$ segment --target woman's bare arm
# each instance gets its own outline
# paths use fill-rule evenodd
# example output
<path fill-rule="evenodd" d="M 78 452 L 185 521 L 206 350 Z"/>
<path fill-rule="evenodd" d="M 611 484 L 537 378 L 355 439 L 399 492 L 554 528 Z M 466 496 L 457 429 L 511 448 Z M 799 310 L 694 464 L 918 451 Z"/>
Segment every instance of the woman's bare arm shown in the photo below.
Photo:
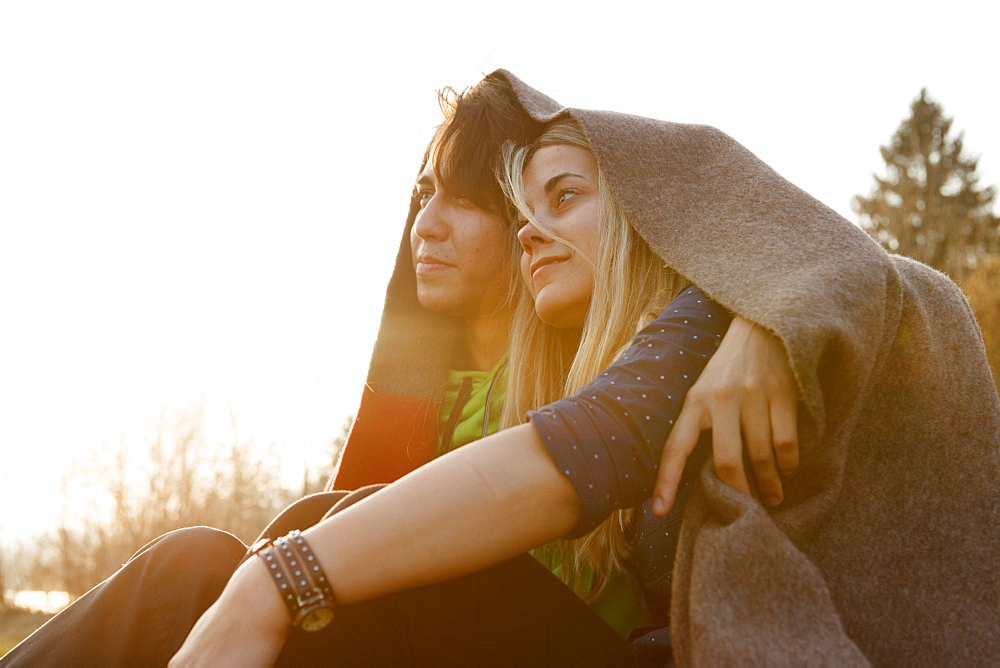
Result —
<path fill-rule="evenodd" d="M 325 571 L 339 602 L 354 603 L 407 588 L 464 575 L 511 558 L 571 530 L 579 518 L 580 501 L 571 483 L 556 469 L 533 427 L 527 424 L 504 431 L 443 456 L 384 489 L 304 532 Z M 291 622 L 274 586 L 259 559 L 251 559 L 238 570 L 216 603 L 201 617 L 170 666 L 221 665 L 270 665 L 278 655 Z"/>
<path fill-rule="evenodd" d="M 532 426 L 521 425 L 464 447 L 425 466 L 362 502 L 358 503 L 304 533 L 326 569 L 338 600 L 349 604 L 399 590 L 474 572 L 518 555 L 570 531 L 579 516 L 579 499 L 570 482 L 556 469 Z"/>

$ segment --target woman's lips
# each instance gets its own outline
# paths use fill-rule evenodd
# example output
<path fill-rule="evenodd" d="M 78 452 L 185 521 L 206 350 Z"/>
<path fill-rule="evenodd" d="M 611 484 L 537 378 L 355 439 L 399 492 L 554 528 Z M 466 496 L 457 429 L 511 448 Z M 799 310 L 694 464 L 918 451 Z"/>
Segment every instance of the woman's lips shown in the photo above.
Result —
<path fill-rule="evenodd" d="M 533 279 L 537 277 L 542 270 L 553 265 L 561 262 L 567 259 L 562 257 L 549 256 L 536 259 L 530 266 L 530 272 Z"/>

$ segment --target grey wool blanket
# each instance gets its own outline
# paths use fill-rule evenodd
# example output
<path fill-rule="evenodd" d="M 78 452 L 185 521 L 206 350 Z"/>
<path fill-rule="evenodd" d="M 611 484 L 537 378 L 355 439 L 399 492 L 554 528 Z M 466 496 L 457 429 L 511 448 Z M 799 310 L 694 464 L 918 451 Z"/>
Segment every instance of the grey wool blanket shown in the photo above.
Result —
<path fill-rule="evenodd" d="M 980 331 L 961 292 L 947 277 L 917 262 L 888 254 L 866 234 L 778 174 L 733 139 L 712 127 L 671 123 L 617 113 L 564 108 L 502 69 L 489 76 L 507 79 L 527 114 L 542 122 L 568 114 L 580 122 L 613 189 L 635 227 L 661 258 L 729 309 L 774 332 L 786 345 L 801 391 L 801 466 L 785 482 L 785 501 L 773 511 L 720 483 L 708 465 L 685 513 L 674 575 L 671 633 L 680 665 L 1000 665 L 1000 403 L 986 363 Z"/>

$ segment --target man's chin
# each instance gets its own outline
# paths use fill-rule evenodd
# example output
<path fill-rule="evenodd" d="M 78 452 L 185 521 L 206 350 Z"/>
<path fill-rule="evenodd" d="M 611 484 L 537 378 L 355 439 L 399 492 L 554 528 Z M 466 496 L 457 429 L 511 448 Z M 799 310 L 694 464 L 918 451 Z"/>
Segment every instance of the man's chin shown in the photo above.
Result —
<path fill-rule="evenodd" d="M 421 286 L 418 281 L 417 297 L 420 304 L 425 310 L 444 315 L 456 315 L 462 312 L 461 304 L 461 300 L 450 290 L 445 289 L 440 286 L 433 287 L 425 286 Z"/>

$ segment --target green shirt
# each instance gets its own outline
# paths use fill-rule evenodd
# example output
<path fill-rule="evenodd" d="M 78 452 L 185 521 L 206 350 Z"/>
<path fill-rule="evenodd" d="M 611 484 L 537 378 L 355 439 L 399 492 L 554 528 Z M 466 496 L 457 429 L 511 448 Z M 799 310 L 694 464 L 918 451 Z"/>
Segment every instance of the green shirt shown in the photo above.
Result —
<path fill-rule="evenodd" d="M 448 381 L 443 394 L 439 419 L 439 455 L 497 431 L 506 390 L 507 374 L 507 361 L 505 356 L 491 371 L 449 371 Z M 622 636 L 627 637 L 632 630 L 648 624 L 637 597 L 624 574 L 615 571 L 600 595 L 589 606 Z M 557 541 L 533 551 L 533 555 L 562 580 L 561 548 Z M 593 574 L 588 567 L 582 575 L 580 586 L 571 587 L 582 598 L 586 597 L 593 585 Z"/>
<path fill-rule="evenodd" d="M 450 370 L 446 387 L 443 393 L 439 417 L 439 430 L 438 455 L 498 431 L 507 382 L 507 360 L 506 356 L 490 371 L 460 371 Z"/>

